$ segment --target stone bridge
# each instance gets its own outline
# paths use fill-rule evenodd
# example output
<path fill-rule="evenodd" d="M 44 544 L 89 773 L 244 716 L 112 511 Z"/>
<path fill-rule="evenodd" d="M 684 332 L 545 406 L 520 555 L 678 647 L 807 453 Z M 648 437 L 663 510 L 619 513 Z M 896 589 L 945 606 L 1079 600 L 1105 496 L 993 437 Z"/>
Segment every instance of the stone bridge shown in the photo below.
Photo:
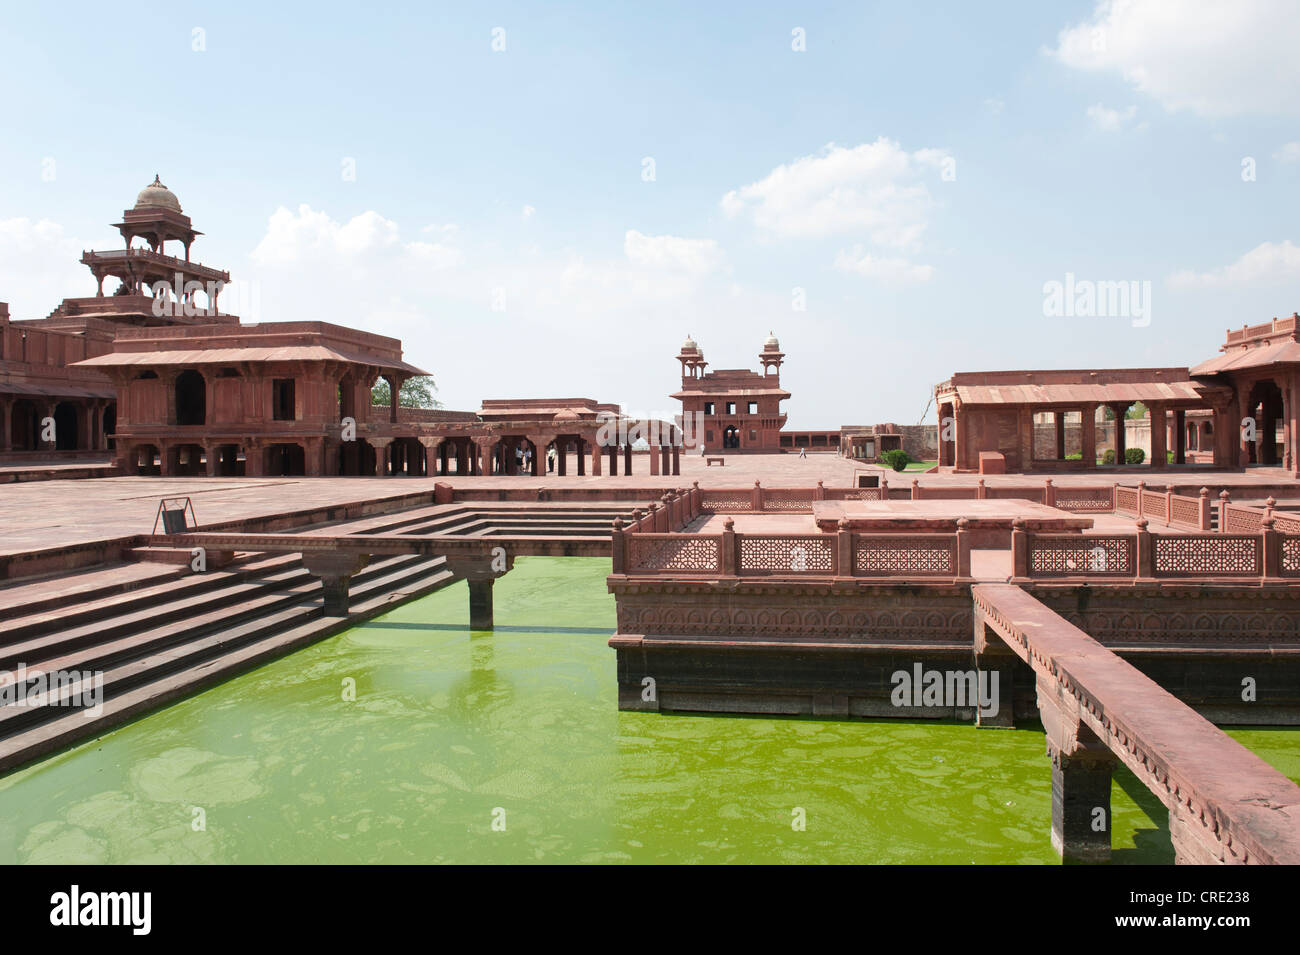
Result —
<path fill-rule="evenodd" d="M 1066 861 L 1106 861 L 1111 851 L 1110 776 L 1118 759 L 1168 807 L 1171 837 L 1179 864 L 1254 863 L 1300 864 L 1300 788 L 1125 661 L 1014 584 L 982 583 L 973 586 L 975 652 L 980 669 L 997 669 L 1008 681 L 1016 666 L 1011 654 L 1030 666 L 1035 674 L 1038 705 L 1052 764 L 1052 842 Z"/>
<path fill-rule="evenodd" d="M 347 616 L 349 607 L 349 580 L 365 566 L 372 555 L 413 554 L 444 557 L 451 572 L 467 580 L 470 596 L 470 624 L 473 629 L 493 629 L 493 581 L 510 570 L 517 556 L 608 556 L 610 546 L 608 537 L 543 536 L 471 537 L 455 535 L 365 534 L 340 534 L 320 531 L 294 534 L 197 532 L 169 535 L 154 535 L 150 542 L 154 547 L 193 550 L 201 547 L 210 557 L 241 551 L 264 553 L 301 553 L 304 566 L 322 580 L 326 616 Z"/>

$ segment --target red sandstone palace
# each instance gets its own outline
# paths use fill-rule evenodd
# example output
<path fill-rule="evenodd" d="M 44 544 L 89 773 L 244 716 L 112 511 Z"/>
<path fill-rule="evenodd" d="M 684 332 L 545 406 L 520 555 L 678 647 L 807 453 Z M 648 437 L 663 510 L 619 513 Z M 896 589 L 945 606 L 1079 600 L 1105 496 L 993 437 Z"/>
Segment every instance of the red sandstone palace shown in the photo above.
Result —
<path fill-rule="evenodd" d="M 276 475 L 534 474 L 618 474 L 645 456 L 649 474 L 679 474 L 682 438 L 698 440 L 707 453 L 830 451 L 867 463 L 896 447 L 955 471 L 1044 471 L 1098 468 L 1103 447 L 1114 453 L 1099 465 L 1123 468 L 1132 423 L 1125 416 L 1139 401 L 1145 409 L 1146 465 L 1283 466 L 1300 478 L 1300 426 L 1295 399 L 1300 371 L 1300 317 L 1230 331 L 1219 356 L 1194 367 L 958 373 L 935 388 L 939 425 L 845 426 L 833 431 L 787 431 L 780 371 L 786 355 L 772 334 L 759 351 L 760 370 L 724 369 L 707 372 L 703 351 L 689 335 L 680 350 L 682 425 L 626 419 L 618 406 L 582 398 L 485 401 L 477 413 L 399 408 L 399 388 L 409 378 L 427 373 L 404 360 L 399 340 L 323 322 L 244 324 L 218 307 L 230 273 L 191 260 L 197 232 L 176 197 L 156 176 L 116 224 L 125 248 L 82 253 L 97 286 L 94 296 L 67 298 L 44 319 L 14 321 L 0 302 L 0 453 L 8 463 L 113 453 L 119 470 L 135 474 Z M 391 405 L 373 408 L 370 390 L 381 377 L 388 382 Z"/>

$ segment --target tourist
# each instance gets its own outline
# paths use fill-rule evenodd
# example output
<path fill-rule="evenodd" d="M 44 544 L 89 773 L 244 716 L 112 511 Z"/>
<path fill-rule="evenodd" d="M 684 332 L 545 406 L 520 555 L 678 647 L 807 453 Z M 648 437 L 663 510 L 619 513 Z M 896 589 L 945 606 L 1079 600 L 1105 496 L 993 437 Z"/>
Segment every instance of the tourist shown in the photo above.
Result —
<path fill-rule="evenodd" d="M 524 451 L 523 459 L 524 474 L 531 476 L 532 472 L 532 449 L 529 448 Z"/>
<path fill-rule="evenodd" d="M 516 474 L 522 474 L 524 465 L 524 451 L 522 446 L 517 446 L 515 452 L 517 468 Z"/>
<path fill-rule="evenodd" d="M 801 447 L 799 453 L 799 459 L 806 459 L 806 449 L 803 447 Z"/>
<path fill-rule="evenodd" d="M 557 452 L 555 447 L 551 446 L 547 452 L 547 465 L 548 473 L 554 471 L 557 458 Z"/>

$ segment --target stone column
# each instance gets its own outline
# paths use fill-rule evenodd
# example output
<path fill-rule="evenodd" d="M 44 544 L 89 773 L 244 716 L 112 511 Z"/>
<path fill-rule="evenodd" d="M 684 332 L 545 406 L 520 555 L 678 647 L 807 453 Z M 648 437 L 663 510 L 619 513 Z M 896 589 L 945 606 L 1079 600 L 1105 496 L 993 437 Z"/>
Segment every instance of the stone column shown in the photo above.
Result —
<path fill-rule="evenodd" d="M 1095 402 L 1084 406 L 1081 410 L 1081 446 L 1083 467 L 1088 469 L 1096 467 L 1096 417 L 1098 406 Z"/>
<path fill-rule="evenodd" d="M 490 630 L 494 629 L 493 608 L 493 582 L 513 567 L 514 557 L 507 554 L 504 567 L 500 566 L 499 559 L 490 556 L 480 557 L 448 557 L 447 566 L 455 575 L 466 579 L 469 591 L 470 611 L 470 626 L 472 630 Z"/>
<path fill-rule="evenodd" d="M 1151 452 L 1150 466 L 1154 469 L 1164 469 L 1167 465 L 1167 420 L 1166 411 L 1163 405 L 1149 405 L 1148 409 L 1150 418 Z"/>
<path fill-rule="evenodd" d="M 338 550 L 334 551 L 303 552 L 302 557 L 303 565 L 310 573 L 321 578 L 324 594 L 324 615 L 329 616 L 347 616 L 349 612 L 349 583 L 351 577 L 365 567 L 369 559 L 369 555 Z"/>
<path fill-rule="evenodd" d="M 207 442 L 203 446 L 206 465 L 206 473 L 208 477 L 216 477 L 219 473 L 219 447 L 217 443 Z"/>
<path fill-rule="evenodd" d="M 632 466 L 633 456 L 633 449 L 631 443 L 624 445 L 624 472 L 626 476 L 631 476 L 633 472 Z"/>
<path fill-rule="evenodd" d="M 609 476 L 618 476 L 618 450 L 617 446 L 611 446 L 608 448 L 609 468 Z"/>
<path fill-rule="evenodd" d="M 672 445 L 672 476 L 680 476 L 680 447 L 677 445 Z"/>
<path fill-rule="evenodd" d="M 1068 756 L 1048 742 L 1048 753 L 1052 763 L 1052 813 L 1051 836 L 1052 845 L 1064 862 L 1092 863 L 1109 862 L 1111 855 L 1111 812 L 1110 799 L 1115 758 L 1105 747 L 1080 749 Z"/>
<path fill-rule="evenodd" d="M 662 456 L 662 448 L 653 444 L 650 449 L 649 458 L 649 474 L 657 477 L 660 473 L 660 459 Z"/>
<path fill-rule="evenodd" d="M 1114 416 L 1115 426 L 1115 456 L 1117 465 L 1122 466 L 1126 463 L 1127 437 L 1126 430 L 1126 417 L 1127 407 L 1120 405 L 1109 405 Z"/>
<path fill-rule="evenodd" d="M 245 477 L 263 477 L 265 470 L 265 464 L 262 444 L 260 440 L 250 439 L 244 443 L 243 448 L 245 459 Z"/>
<path fill-rule="evenodd" d="M 970 468 L 971 464 L 967 461 L 968 451 L 968 427 L 965 419 L 966 415 L 954 409 L 954 468 L 959 469 Z M 1030 458 L 1022 456 L 1021 470 L 1028 471 Z M 877 456 L 881 449 L 877 448 Z"/>
<path fill-rule="evenodd" d="M 570 442 L 566 440 L 562 442 L 557 437 L 557 446 L 556 475 L 562 477 L 567 476 L 567 460 Z"/>
<path fill-rule="evenodd" d="M 601 476 L 602 470 L 602 459 L 603 449 L 596 441 L 591 442 L 591 470 L 592 476 Z"/>
<path fill-rule="evenodd" d="M 1038 706 L 1045 732 L 1047 753 L 1052 762 L 1052 810 L 1051 843 L 1064 862 L 1096 863 L 1109 861 L 1111 850 L 1111 778 L 1116 758 L 1080 719 L 1077 700 L 1053 678 L 1040 676 L 1037 685 Z"/>
<path fill-rule="evenodd" d="M 1055 456 L 1056 460 L 1064 460 L 1066 457 L 1066 445 L 1065 412 L 1059 411 L 1053 411 L 1053 418 L 1055 429 Z"/>
<path fill-rule="evenodd" d="M 576 463 L 577 476 L 585 476 L 585 442 L 580 436 L 575 439 Z"/>
<path fill-rule="evenodd" d="M 388 451 L 391 444 L 391 439 L 386 440 L 373 440 L 371 443 L 375 452 L 375 467 L 374 476 L 381 477 L 388 475 Z"/>
<path fill-rule="evenodd" d="M 11 443 L 12 439 L 11 428 L 12 423 L 11 419 L 13 398 L 0 397 L 0 451 L 7 451 L 12 450 Z"/>
<path fill-rule="evenodd" d="M 1175 434 L 1174 448 L 1175 454 L 1174 464 L 1185 465 L 1186 439 L 1186 418 L 1184 409 L 1178 408 L 1173 411 L 1173 426 Z"/>

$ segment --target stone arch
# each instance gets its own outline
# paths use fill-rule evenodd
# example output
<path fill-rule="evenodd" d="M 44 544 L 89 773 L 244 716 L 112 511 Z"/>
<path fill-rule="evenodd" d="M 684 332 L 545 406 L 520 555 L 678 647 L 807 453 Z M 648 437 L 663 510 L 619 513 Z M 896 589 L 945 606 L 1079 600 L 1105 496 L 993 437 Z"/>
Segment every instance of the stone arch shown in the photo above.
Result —
<path fill-rule="evenodd" d="M 11 449 L 17 451 L 34 451 L 38 449 L 39 431 L 38 413 L 35 404 L 27 399 L 17 399 L 13 404 L 10 414 L 10 427 Z"/>
<path fill-rule="evenodd" d="M 79 449 L 81 445 L 80 408 L 76 403 L 69 401 L 61 401 L 55 405 L 53 413 L 55 428 L 55 449 L 59 451 L 71 451 Z"/>
<path fill-rule="evenodd" d="M 178 374 L 175 381 L 175 423 L 179 426 L 187 426 L 202 425 L 206 423 L 206 382 L 202 374 L 194 369 L 185 369 Z"/>
<path fill-rule="evenodd" d="M 262 451 L 264 465 L 263 472 L 264 476 L 306 476 L 306 453 L 301 443 L 294 443 L 277 443 L 266 446 Z"/>

